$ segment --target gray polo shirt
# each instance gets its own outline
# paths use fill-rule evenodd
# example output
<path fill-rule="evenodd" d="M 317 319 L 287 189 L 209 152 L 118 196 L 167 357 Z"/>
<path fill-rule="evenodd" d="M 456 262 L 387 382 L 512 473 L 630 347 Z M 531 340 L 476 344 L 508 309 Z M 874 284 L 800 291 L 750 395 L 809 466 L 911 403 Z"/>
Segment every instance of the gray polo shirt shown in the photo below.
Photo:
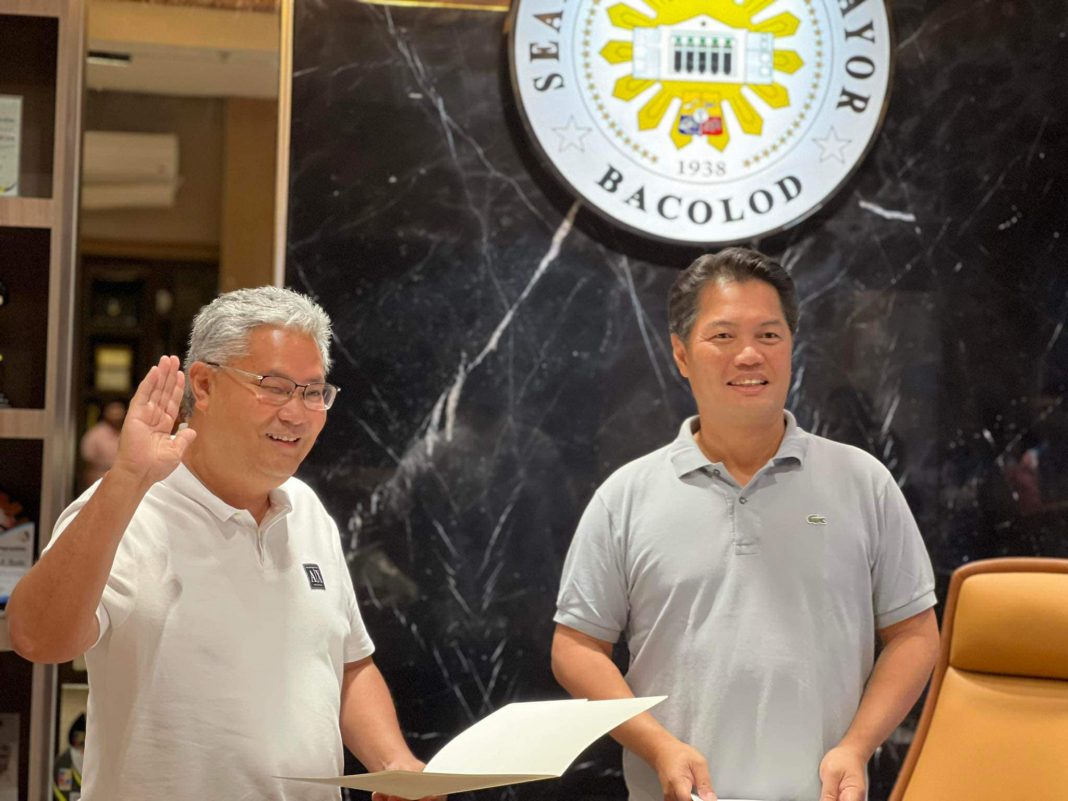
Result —
<path fill-rule="evenodd" d="M 692 439 L 699 418 L 686 420 L 676 441 L 619 469 L 596 491 L 580 522 L 565 564 L 555 621 L 610 643 L 625 636 L 631 654 L 626 680 L 636 695 L 669 695 L 652 713 L 671 733 L 700 750 L 709 761 L 714 788 L 720 797 L 786 801 L 817 801 L 820 791 L 818 766 L 825 752 L 839 742 L 852 720 L 873 665 L 876 630 L 917 614 L 935 605 L 932 568 L 917 526 L 893 477 L 875 458 L 858 449 L 803 432 L 788 411 L 786 433 L 776 455 L 742 489 L 720 463 L 710 463 Z M 657 801 L 663 797 L 655 772 L 634 754 L 624 752 L 624 768 L 631 800 Z"/>

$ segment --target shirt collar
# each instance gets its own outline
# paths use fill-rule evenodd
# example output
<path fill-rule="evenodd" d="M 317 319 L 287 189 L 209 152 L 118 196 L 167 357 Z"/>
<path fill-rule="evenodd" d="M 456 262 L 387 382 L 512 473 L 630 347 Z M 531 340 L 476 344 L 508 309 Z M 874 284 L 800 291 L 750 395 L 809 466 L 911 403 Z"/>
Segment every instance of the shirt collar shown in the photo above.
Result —
<path fill-rule="evenodd" d="M 714 465 L 700 449 L 694 437 L 699 427 L 699 416 L 693 416 L 683 422 L 678 437 L 669 447 L 669 457 L 675 469 L 676 475 L 680 478 L 692 472 Z M 796 419 L 790 411 L 784 410 L 786 429 L 779 447 L 771 462 L 777 464 L 792 460 L 802 464 L 807 450 L 809 435 L 797 425 Z"/>
<path fill-rule="evenodd" d="M 169 485 L 181 494 L 200 504 L 221 521 L 225 521 L 246 510 L 231 506 L 211 492 L 188 468 L 184 463 L 180 463 L 166 480 Z M 270 490 L 269 497 L 270 508 L 263 522 L 273 521 L 293 510 L 288 492 L 281 487 Z"/>

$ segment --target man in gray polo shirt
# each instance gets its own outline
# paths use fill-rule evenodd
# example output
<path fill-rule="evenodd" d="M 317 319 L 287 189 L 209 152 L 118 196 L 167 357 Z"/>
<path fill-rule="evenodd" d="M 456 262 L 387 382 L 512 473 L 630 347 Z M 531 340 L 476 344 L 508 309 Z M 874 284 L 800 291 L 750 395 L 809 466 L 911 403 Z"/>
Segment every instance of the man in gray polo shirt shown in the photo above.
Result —
<path fill-rule="evenodd" d="M 686 420 L 675 441 L 619 469 L 596 491 L 579 524 L 564 568 L 552 652 L 554 675 L 576 697 L 603 698 L 666 694 L 669 700 L 612 732 L 625 748 L 624 768 L 631 801 L 687 801 L 693 791 L 706 801 L 719 797 L 785 801 L 864 801 L 867 760 L 913 706 L 930 674 L 939 648 L 931 566 L 916 524 L 892 475 L 866 452 L 804 432 L 785 408 L 798 306 L 792 279 L 778 263 L 749 249 L 733 248 L 697 260 L 675 281 L 669 307 L 674 360 L 693 390 L 699 415 Z M 611 660 L 612 645 L 623 635 L 630 650 L 630 665 L 625 678 Z M 884 646 L 875 660 L 876 634 Z"/>

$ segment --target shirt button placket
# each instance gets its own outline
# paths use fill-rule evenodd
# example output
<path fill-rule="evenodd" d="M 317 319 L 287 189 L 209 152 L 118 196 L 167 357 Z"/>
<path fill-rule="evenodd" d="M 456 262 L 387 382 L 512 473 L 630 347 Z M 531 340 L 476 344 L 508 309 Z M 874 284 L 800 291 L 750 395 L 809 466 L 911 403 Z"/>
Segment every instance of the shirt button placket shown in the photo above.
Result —
<path fill-rule="evenodd" d="M 755 535 L 751 529 L 756 522 L 751 515 L 739 514 L 742 519 L 736 519 L 732 511 L 732 523 L 736 533 L 735 545 L 736 553 L 744 556 L 759 553 L 759 537 Z M 739 493 L 736 501 L 743 506 L 748 503 L 748 497 Z"/>

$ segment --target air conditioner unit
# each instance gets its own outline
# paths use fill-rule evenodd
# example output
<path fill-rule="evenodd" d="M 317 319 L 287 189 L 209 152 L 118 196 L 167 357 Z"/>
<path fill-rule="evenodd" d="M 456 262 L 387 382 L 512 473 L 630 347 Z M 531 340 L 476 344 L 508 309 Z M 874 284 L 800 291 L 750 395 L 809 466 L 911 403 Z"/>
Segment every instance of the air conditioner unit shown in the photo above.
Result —
<path fill-rule="evenodd" d="M 173 207 L 180 180 L 178 136 L 174 134 L 87 131 L 83 138 L 82 209 Z"/>

